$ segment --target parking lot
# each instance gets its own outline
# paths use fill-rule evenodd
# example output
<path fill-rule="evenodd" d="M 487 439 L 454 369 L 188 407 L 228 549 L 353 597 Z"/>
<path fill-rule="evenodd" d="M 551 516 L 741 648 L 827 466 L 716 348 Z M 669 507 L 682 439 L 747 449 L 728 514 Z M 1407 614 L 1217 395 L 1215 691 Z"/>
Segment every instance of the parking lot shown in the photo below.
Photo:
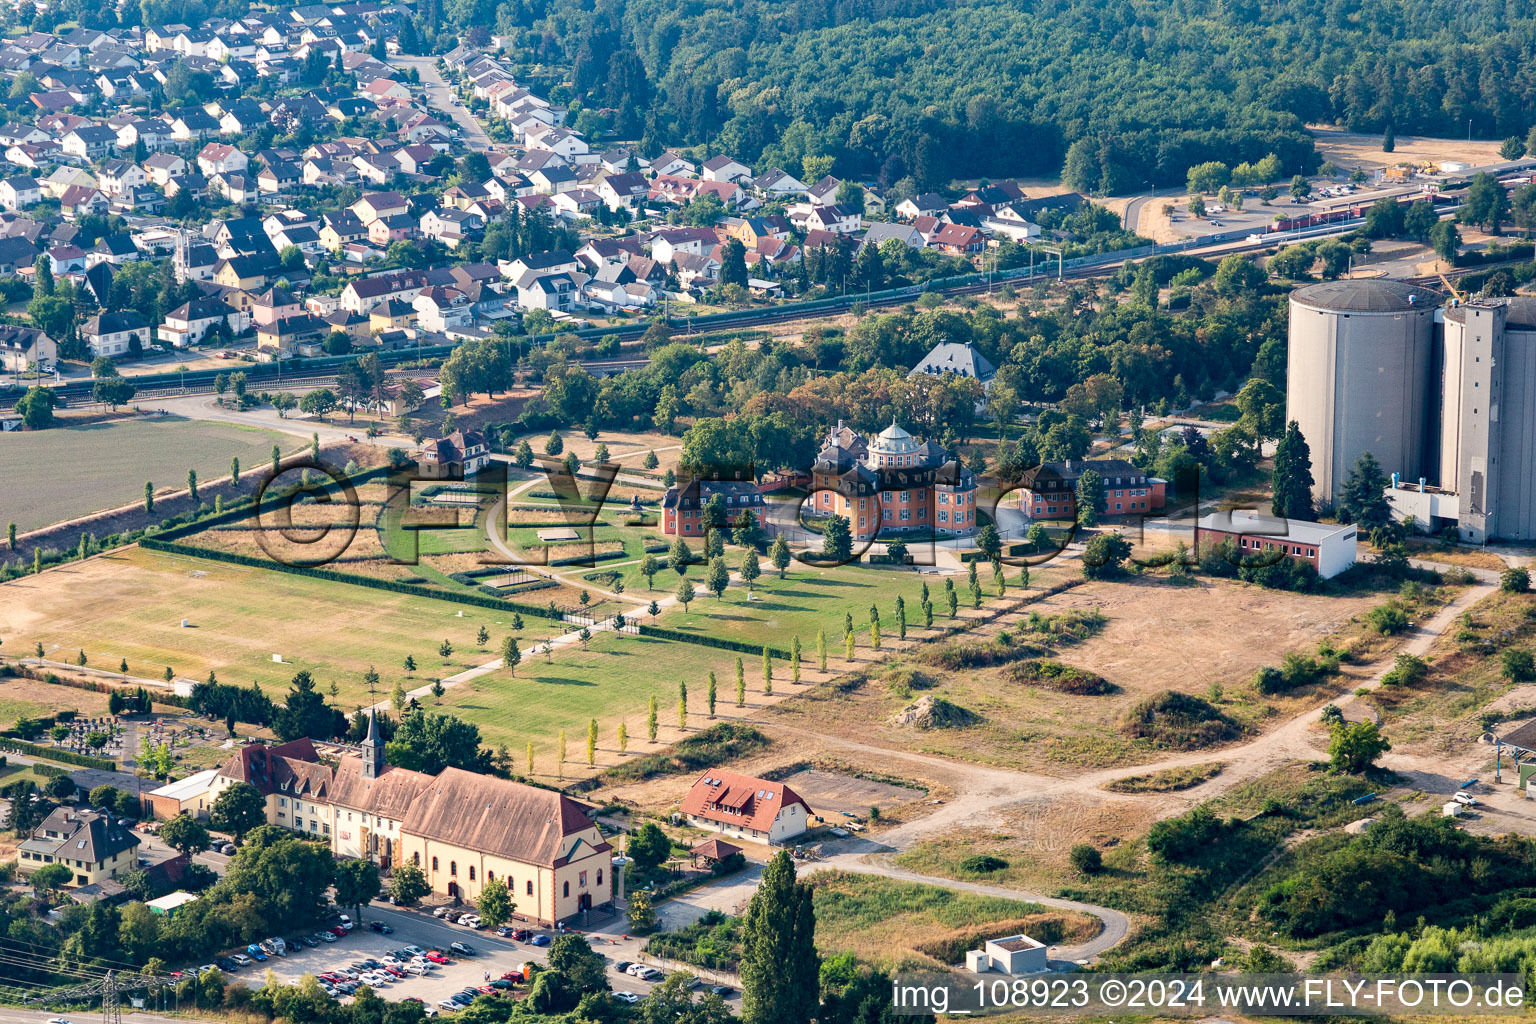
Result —
<path fill-rule="evenodd" d="M 380 995 L 392 1001 L 414 996 L 432 1007 L 450 995 L 469 987 L 478 987 L 529 961 L 545 964 L 549 948 L 497 937 L 494 933 L 445 924 L 423 912 L 405 911 L 377 904 L 363 909 L 363 922 L 338 941 L 296 951 L 243 968 L 233 977 L 256 989 L 263 985 L 268 968 L 285 982 L 295 982 L 304 974 L 320 975 L 412 945 L 444 952 L 453 961 L 422 976 L 413 975 L 376 988 Z M 609 983 L 614 990 L 644 996 L 652 985 L 611 969 L 613 962 L 635 958 L 639 944 L 632 939 L 615 944 L 603 936 L 589 935 L 594 948 L 610 961 Z M 450 943 L 457 941 L 469 945 L 479 955 L 464 958 L 449 951 Z M 370 921 L 378 921 L 394 929 L 387 935 L 370 930 Z M 544 935 L 559 934 L 543 930 Z"/>

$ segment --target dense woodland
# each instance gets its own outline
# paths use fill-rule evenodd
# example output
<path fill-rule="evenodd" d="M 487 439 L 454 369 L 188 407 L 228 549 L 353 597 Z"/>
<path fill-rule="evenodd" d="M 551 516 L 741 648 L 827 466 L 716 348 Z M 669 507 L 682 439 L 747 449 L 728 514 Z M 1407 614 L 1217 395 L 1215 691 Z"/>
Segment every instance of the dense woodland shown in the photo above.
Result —
<path fill-rule="evenodd" d="M 423 5 L 424 37 L 489 24 L 523 39 L 535 61 L 569 70 L 574 111 L 602 112 L 619 135 L 642 136 L 648 148 L 699 144 L 753 163 L 800 170 L 805 158 L 831 158 L 835 173 L 929 186 L 957 177 L 1056 174 L 1067 161 L 1073 185 L 1110 192 L 1181 181 L 1187 168 L 1206 159 L 1255 160 L 1274 150 L 1290 174 L 1317 160 L 1302 125 L 1329 121 L 1357 130 L 1461 136 L 1523 136 L 1536 114 L 1536 10 L 1493 2 L 1326 0 L 1320 3 L 1188 0 L 1160 4 L 1114 0 L 1092 4 L 851 0 L 748 0 L 729 4 L 712 0 L 429 0 Z"/>

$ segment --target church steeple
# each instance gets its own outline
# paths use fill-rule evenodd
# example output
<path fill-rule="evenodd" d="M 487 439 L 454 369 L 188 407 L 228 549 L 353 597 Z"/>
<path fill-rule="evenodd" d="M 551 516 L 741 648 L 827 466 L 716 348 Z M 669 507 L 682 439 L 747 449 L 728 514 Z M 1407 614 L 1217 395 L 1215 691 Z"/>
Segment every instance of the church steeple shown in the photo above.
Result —
<path fill-rule="evenodd" d="M 385 745 L 379 725 L 376 709 L 370 708 L 368 713 L 369 721 L 368 733 L 362 744 L 363 752 L 363 775 L 365 779 L 376 779 L 385 771 Z"/>

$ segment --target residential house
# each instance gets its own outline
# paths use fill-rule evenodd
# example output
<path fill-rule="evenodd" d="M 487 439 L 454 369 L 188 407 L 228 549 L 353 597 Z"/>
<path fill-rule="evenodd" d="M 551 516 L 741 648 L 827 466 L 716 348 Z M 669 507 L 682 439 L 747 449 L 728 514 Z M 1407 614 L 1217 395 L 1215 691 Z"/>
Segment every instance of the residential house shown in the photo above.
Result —
<path fill-rule="evenodd" d="M 705 772 L 688 790 L 680 809 L 689 825 L 782 846 L 807 831 L 812 817 L 809 805 L 784 783 L 765 780 L 714 768 Z"/>
<path fill-rule="evenodd" d="M 750 167 L 724 155 L 711 158 L 703 163 L 701 176 L 704 180 L 718 182 L 739 182 L 752 179 L 752 172 Z"/>
<path fill-rule="evenodd" d="M 118 159 L 105 160 L 98 173 L 98 188 L 109 197 L 121 196 L 137 187 L 148 185 L 150 181 L 148 173 L 144 169 L 130 160 Z"/>
<path fill-rule="evenodd" d="M 204 146 L 197 156 L 197 164 L 199 171 L 210 179 L 219 174 L 243 173 L 249 168 L 249 159 L 246 154 L 234 146 L 224 143 L 212 142 Z"/>
<path fill-rule="evenodd" d="M 64 864 L 72 872 L 67 887 L 78 888 L 125 876 L 139 868 L 137 852 L 140 840 L 128 827 L 121 825 L 111 813 L 70 806 L 56 807 L 19 845 L 17 866 L 24 879 L 48 864 Z"/>
<path fill-rule="evenodd" d="M 135 311 L 128 310 L 120 312 L 104 312 L 90 318 L 81 323 L 78 330 L 79 337 L 86 342 L 93 357 L 107 356 L 114 357 L 137 355 L 151 339 L 152 327 L 147 321 Z"/>
<path fill-rule="evenodd" d="M 35 178 L 23 175 L 0 180 L 0 208 L 14 212 L 42 201 L 42 187 Z"/>
<path fill-rule="evenodd" d="M 150 182 L 163 188 L 171 178 L 186 174 L 189 168 L 188 162 L 182 157 L 174 153 L 160 152 L 148 156 L 142 165 Z"/>
<path fill-rule="evenodd" d="M 925 193 L 902 201 L 896 208 L 897 215 L 905 219 L 911 221 L 923 216 L 938 217 L 948 210 L 950 204 L 941 196 L 934 193 Z"/>
<path fill-rule="evenodd" d="M 0 324 L 0 370 L 18 374 L 47 365 L 55 365 L 57 358 L 57 346 L 53 339 L 41 330 L 8 324 Z"/>
<path fill-rule="evenodd" d="M 418 327 L 428 330 L 441 332 L 452 328 L 468 326 L 473 322 L 472 303 L 468 295 L 456 288 L 450 287 L 433 286 L 423 290 L 412 302 L 417 318 Z"/>
<path fill-rule="evenodd" d="M 490 450 L 485 436 L 479 431 L 457 431 L 445 437 L 425 442 L 417 454 L 418 471 L 422 477 L 433 479 L 465 479 L 473 476 L 490 464 Z"/>
<path fill-rule="evenodd" d="M 177 348 L 185 348 L 200 343 L 207 334 L 217 326 L 227 327 L 231 336 L 246 331 L 251 322 L 249 314 L 233 308 L 218 298 L 203 297 L 184 303 L 166 314 L 165 322 L 159 328 L 159 339 Z"/>
<path fill-rule="evenodd" d="M 1064 462 L 1045 462 L 1023 472 L 1016 491 L 1019 510 L 1032 519 L 1060 519 L 1077 521 L 1077 492 L 1082 475 L 1091 470 L 1100 478 L 1103 494 L 1104 516 L 1144 516 L 1158 513 L 1164 509 L 1166 498 L 1166 482 L 1125 460 L 1107 459 L 1103 460 L 1068 460 Z"/>

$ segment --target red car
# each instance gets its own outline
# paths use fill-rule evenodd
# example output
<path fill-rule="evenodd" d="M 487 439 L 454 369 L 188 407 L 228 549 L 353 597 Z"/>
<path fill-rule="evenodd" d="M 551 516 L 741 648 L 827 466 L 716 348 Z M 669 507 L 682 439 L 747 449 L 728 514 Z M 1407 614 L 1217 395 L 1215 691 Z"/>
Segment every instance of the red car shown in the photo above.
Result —
<path fill-rule="evenodd" d="M 524 980 L 523 972 L 514 970 L 506 972 L 501 976 L 502 980 L 517 982 Z"/>
<path fill-rule="evenodd" d="M 425 953 L 425 958 L 430 962 L 441 965 L 451 964 L 451 960 L 438 951 L 433 950 Z"/>
<path fill-rule="evenodd" d="M 484 994 L 491 995 L 496 994 L 497 990 L 491 984 L 486 984 L 478 987 L 478 991 Z"/>
<path fill-rule="evenodd" d="M 399 968 L 392 965 L 386 965 L 383 969 L 385 972 L 398 979 L 403 979 L 407 977 L 407 973 Z"/>
<path fill-rule="evenodd" d="M 347 933 L 345 927 L 337 926 L 329 929 L 330 933 L 338 938 L 344 937 Z"/>

